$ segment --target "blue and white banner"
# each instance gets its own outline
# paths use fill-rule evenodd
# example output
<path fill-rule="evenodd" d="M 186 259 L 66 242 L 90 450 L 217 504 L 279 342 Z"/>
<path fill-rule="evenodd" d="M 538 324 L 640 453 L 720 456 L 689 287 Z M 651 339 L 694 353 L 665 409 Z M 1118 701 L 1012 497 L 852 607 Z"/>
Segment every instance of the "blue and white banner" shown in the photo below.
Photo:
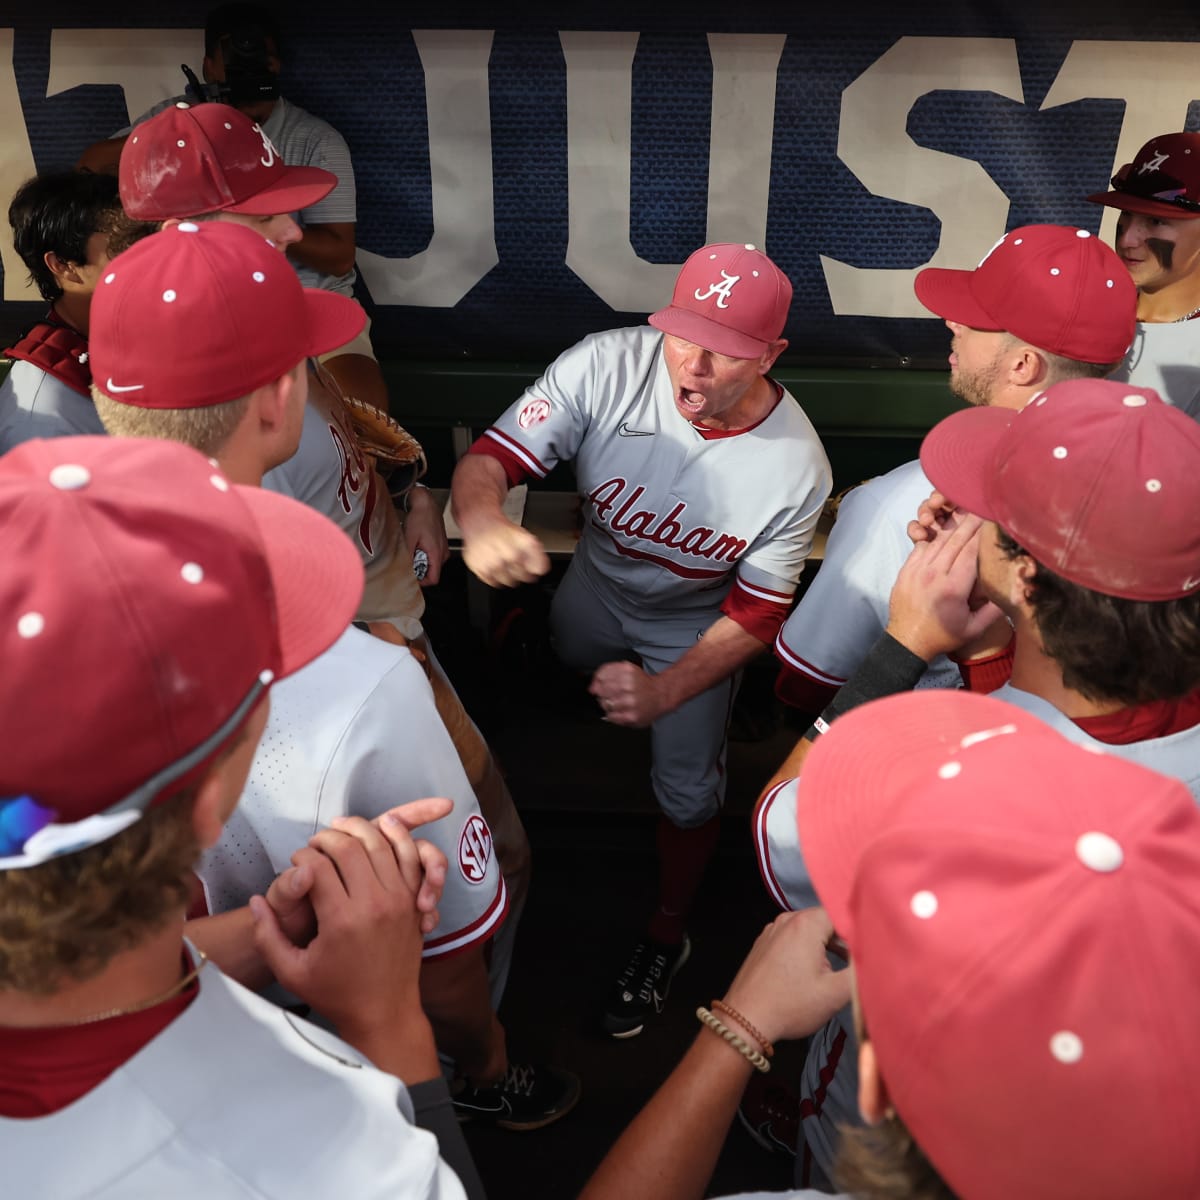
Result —
<path fill-rule="evenodd" d="M 795 361 L 886 364 L 943 362 L 947 336 L 912 297 L 912 278 L 923 265 L 973 267 L 1008 227 L 1042 221 L 1076 224 L 1112 239 L 1114 214 L 1085 202 L 1150 135 L 1199 125 L 1191 105 L 1200 92 L 1200 20 L 1187 5 L 1011 1 L 1003 6 L 971 0 L 923 13 L 873 0 L 851 6 L 719 5 L 712 3 L 525 6 L 350 3 L 339 7 L 298 0 L 285 11 L 284 94 L 335 125 L 349 141 L 357 173 L 360 286 L 380 353 L 542 360 L 591 330 L 637 321 L 667 300 L 678 263 L 706 240 L 750 241 L 764 246 L 794 281 L 796 296 L 787 331 Z M 57 2 L 0 28 L 0 195 L 7 197 L 34 170 L 73 165 L 85 145 L 111 134 L 160 98 L 182 91 L 181 61 L 200 71 L 204 6 Z M 4 228 L 0 246 L 4 271 L 3 333 L 9 337 L 37 311 Z"/>

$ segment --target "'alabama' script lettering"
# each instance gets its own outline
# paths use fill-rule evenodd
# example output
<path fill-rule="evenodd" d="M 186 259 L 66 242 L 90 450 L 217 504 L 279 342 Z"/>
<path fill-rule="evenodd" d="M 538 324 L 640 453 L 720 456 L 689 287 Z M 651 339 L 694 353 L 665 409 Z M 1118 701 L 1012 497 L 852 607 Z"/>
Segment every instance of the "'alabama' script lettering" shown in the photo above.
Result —
<path fill-rule="evenodd" d="M 746 550 L 747 540 L 700 525 L 685 532 L 683 521 L 687 506 L 684 501 L 678 501 L 663 518 L 655 511 L 635 508 L 645 491 L 643 485 L 635 485 L 627 496 L 623 495 L 627 486 L 626 479 L 616 477 L 601 484 L 589 494 L 597 520 L 608 525 L 611 530 L 626 537 L 670 548 L 695 557 L 720 562 L 735 563 Z"/>

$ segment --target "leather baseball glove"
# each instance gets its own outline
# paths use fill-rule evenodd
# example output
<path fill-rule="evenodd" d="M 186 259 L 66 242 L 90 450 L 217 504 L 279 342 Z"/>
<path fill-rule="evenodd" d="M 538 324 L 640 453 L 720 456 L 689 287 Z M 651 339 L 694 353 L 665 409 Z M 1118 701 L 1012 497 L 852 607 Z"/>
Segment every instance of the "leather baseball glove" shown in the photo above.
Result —
<path fill-rule="evenodd" d="M 342 395 L 342 401 L 348 418 L 363 452 L 375 459 L 380 471 L 385 475 L 395 468 L 406 468 L 410 483 L 421 477 L 428 467 L 425 454 L 419 442 L 388 414 L 370 404 L 353 397 Z"/>

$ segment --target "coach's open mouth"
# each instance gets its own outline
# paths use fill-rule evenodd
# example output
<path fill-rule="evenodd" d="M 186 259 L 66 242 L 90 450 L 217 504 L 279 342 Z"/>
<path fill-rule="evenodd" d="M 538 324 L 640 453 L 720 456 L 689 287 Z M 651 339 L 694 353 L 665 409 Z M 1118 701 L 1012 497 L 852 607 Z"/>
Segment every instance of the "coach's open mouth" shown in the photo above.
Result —
<path fill-rule="evenodd" d="M 702 410 L 706 398 L 701 393 L 680 389 L 677 394 L 676 401 L 679 408 L 688 412 L 696 412 Z"/>

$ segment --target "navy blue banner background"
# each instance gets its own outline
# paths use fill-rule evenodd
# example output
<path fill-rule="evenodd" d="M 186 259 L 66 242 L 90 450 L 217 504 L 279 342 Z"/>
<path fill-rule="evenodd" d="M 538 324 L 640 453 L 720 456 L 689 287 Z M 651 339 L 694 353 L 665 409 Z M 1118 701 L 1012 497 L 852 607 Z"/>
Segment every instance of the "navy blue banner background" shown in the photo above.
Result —
<path fill-rule="evenodd" d="M 1010 201 L 1008 226 L 1051 220 L 1100 231 L 1101 210 L 1082 197 L 1107 185 L 1126 106 L 1122 98 L 1091 98 L 1040 112 L 1040 106 L 1074 42 L 1085 40 L 1188 42 L 1200 38 L 1200 19 L 1185 5 L 1073 4 L 961 4 L 935 14 L 875 3 L 835 6 L 815 15 L 796 5 L 683 5 L 542 5 L 368 4 L 322 5 L 300 0 L 285 11 L 285 95 L 337 126 L 353 151 L 359 192 L 358 244 L 389 257 L 409 257 L 428 246 L 433 222 L 424 74 L 411 29 L 494 29 L 489 77 L 497 264 L 452 308 L 373 304 L 365 287 L 360 293 L 372 312 L 377 350 L 385 354 L 544 359 L 590 330 L 641 320 L 646 314 L 614 312 L 565 262 L 568 234 L 566 69 L 559 30 L 622 30 L 640 33 L 632 72 L 631 243 L 648 262 L 676 263 L 705 241 L 713 71 L 706 34 L 723 32 L 787 34 L 777 77 L 766 247 L 794 281 L 796 296 L 788 328 L 790 361 L 927 365 L 944 362 L 947 335 L 936 320 L 834 314 L 819 255 L 861 267 L 912 268 L 928 261 L 938 246 L 940 223 L 930 210 L 872 194 L 837 157 L 842 92 L 903 36 L 1015 38 L 1024 104 L 985 91 L 934 91 L 919 98 L 907 118 L 912 142 L 980 163 Z M 87 4 L 56 0 L 52 13 L 4 17 L 14 33 L 14 69 L 28 136 L 38 170 L 70 165 L 87 144 L 112 133 L 128 121 L 121 87 L 89 84 L 47 99 L 51 28 L 201 27 L 207 5 Z M 41 306 L 8 301 L 0 311 L 0 330 L 10 338 Z M 1200 125 L 1195 105 L 1164 117 L 1167 129 Z M 199 69 L 200 44 L 190 64 Z"/>

